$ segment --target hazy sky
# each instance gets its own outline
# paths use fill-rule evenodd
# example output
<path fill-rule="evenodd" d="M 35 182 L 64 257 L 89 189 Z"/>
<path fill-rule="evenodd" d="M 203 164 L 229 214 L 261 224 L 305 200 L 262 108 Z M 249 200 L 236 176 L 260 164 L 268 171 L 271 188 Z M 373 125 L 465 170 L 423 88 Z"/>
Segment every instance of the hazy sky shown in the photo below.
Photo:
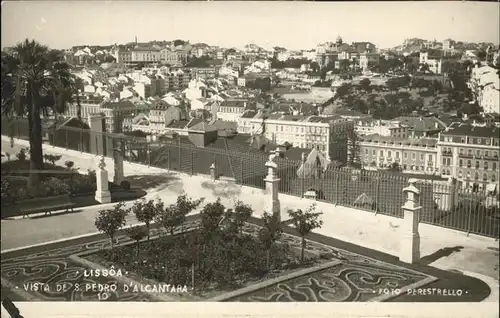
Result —
<path fill-rule="evenodd" d="M 311 2 L 218 2 L 108 1 L 3 1 L 1 15 L 1 47 L 12 45 L 26 38 L 34 39 L 53 48 L 66 48 L 76 45 L 105 45 L 130 42 L 137 36 L 139 41 L 182 39 L 227 47 L 242 47 L 246 44 L 253 43 L 269 48 L 278 45 L 293 49 L 314 47 L 319 43 L 334 39 L 339 35 L 347 42 L 358 41 L 369 41 L 382 48 L 396 46 L 406 38 L 415 37 L 442 40 L 446 38 L 472 42 L 499 42 L 499 4 L 461 1 L 419 2 L 336 2 L 327 3 Z"/>

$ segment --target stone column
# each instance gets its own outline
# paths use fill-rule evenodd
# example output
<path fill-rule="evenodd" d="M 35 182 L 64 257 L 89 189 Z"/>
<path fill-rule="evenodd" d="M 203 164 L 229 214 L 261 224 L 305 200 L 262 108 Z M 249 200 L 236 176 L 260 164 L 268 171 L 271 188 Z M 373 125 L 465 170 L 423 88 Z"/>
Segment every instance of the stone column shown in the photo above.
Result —
<path fill-rule="evenodd" d="M 404 262 L 409 263 L 418 263 L 420 260 L 420 238 L 418 228 L 420 220 L 420 216 L 421 206 L 419 206 L 419 201 L 420 191 L 414 184 L 418 181 L 415 179 L 409 179 L 409 186 L 403 189 L 403 191 L 406 196 L 406 201 L 402 208 L 404 212 L 403 226 L 402 229 L 403 231 L 401 240 L 400 253 L 399 259 Z"/>
<path fill-rule="evenodd" d="M 97 188 L 95 194 L 95 200 L 101 203 L 111 203 L 111 197 L 110 192 L 108 186 L 108 173 L 105 168 L 106 166 L 104 156 L 102 156 L 98 164 L 96 172 L 96 178 Z"/>
<path fill-rule="evenodd" d="M 268 160 L 265 165 L 268 169 L 268 174 L 264 180 L 266 183 L 266 193 L 265 211 L 277 216 L 279 221 L 281 219 L 281 213 L 280 204 L 278 196 L 279 190 L 278 188 L 280 179 L 278 178 L 276 173 L 277 167 L 275 160 L 277 154 L 271 154 Z"/>
<path fill-rule="evenodd" d="M 124 146 L 122 142 L 117 140 L 113 155 L 114 161 L 114 175 L 113 182 L 118 185 L 124 180 L 123 156 L 124 150 Z"/>
<path fill-rule="evenodd" d="M 212 163 L 209 169 L 210 169 L 210 174 L 212 181 L 213 181 L 217 180 L 216 169 L 216 164 L 214 163 Z"/>
<path fill-rule="evenodd" d="M 104 155 L 103 134 L 103 126 L 104 116 L 101 114 L 91 114 L 88 118 L 90 129 L 90 152 L 95 155 L 100 156 Z"/>

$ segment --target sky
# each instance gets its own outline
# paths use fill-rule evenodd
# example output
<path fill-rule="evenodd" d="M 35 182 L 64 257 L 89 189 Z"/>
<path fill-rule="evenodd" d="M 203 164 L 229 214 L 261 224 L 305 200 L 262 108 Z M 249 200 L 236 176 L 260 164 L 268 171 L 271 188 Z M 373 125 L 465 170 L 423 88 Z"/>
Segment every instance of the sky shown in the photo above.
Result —
<path fill-rule="evenodd" d="M 340 35 L 345 42 L 369 41 L 381 48 L 393 47 L 402 43 L 405 38 L 419 38 L 442 41 L 447 38 L 470 42 L 491 42 L 498 44 L 500 36 L 500 3 L 454 1 L 424 2 L 289 2 L 250 2 L 214 1 L 210 2 L 172 1 L 3 1 L 1 13 L 1 47 L 11 46 L 27 38 L 32 39 L 56 49 L 62 49 L 77 45 L 107 45 L 131 42 L 137 37 L 139 42 L 181 39 L 194 43 L 201 42 L 213 45 L 242 48 L 246 44 L 252 43 L 268 48 L 283 46 L 289 49 L 310 49 L 323 42 L 334 41 Z"/>

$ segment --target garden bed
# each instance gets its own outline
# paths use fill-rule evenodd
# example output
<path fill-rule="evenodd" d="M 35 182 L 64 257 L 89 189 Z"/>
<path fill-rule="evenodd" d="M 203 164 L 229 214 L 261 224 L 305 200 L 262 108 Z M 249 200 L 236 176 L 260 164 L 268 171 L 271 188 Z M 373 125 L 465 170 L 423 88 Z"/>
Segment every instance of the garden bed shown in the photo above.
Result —
<path fill-rule="evenodd" d="M 267 254 L 260 245 L 256 237 L 246 233 L 239 234 L 238 238 L 231 242 L 224 238 L 215 236 L 209 241 L 198 240 L 198 245 L 194 243 L 199 232 L 191 231 L 172 236 L 168 235 L 153 238 L 149 241 L 143 241 L 138 244 L 134 242 L 129 242 L 115 248 L 113 253 L 108 249 L 78 256 L 89 263 L 93 263 L 106 268 L 113 266 L 127 272 L 127 276 L 139 284 L 170 284 L 191 286 L 191 267 L 190 262 L 185 260 L 191 258 L 190 254 L 195 255 L 195 290 L 190 289 L 191 296 L 178 296 L 179 300 L 220 298 L 227 294 L 256 285 L 260 285 L 267 281 L 281 277 L 286 280 L 294 273 L 308 268 L 312 271 L 319 269 L 331 260 L 306 251 L 306 260 L 301 264 L 300 259 L 300 250 L 279 242 L 272 248 L 270 262 L 272 270 L 267 270 Z"/>

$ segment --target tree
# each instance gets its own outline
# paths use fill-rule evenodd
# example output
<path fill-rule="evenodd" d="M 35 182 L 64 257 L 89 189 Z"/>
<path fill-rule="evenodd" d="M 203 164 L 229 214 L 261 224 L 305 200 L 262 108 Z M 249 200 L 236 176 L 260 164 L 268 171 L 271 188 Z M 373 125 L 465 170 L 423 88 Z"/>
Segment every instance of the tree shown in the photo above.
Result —
<path fill-rule="evenodd" d="M 273 246 L 280 238 L 283 232 L 278 214 L 270 214 L 265 211 L 262 217 L 263 225 L 259 232 L 259 239 L 263 246 L 266 251 L 266 267 L 269 271 L 270 269 L 271 250 Z"/>
<path fill-rule="evenodd" d="M 150 226 L 155 218 L 159 213 L 162 206 L 162 202 L 158 201 L 148 200 L 142 199 L 141 201 L 135 202 L 131 208 L 131 212 L 132 211 L 136 217 L 138 221 L 145 223 L 145 225 L 147 232 L 147 239 L 150 240 Z"/>
<path fill-rule="evenodd" d="M 301 237 L 301 261 L 304 262 L 304 255 L 306 244 L 305 237 L 311 233 L 314 229 L 321 228 L 323 221 L 318 218 L 324 213 L 320 212 L 315 212 L 316 208 L 316 204 L 314 204 L 304 211 L 302 209 L 294 210 L 289 210 L 288 213 L 291 218 L 292 223 L 298 233 Z"/>
<path fill-rule="evenodd" d="M 173 41 L 173 45 L 175 46 L 179 46 L 184 45 L 188 42 L 185 41 L 180 39 L 177 39 Z"/>
<path fill-rule="evenodd" d="M 342 72 L 347 72 L 351 63 L 350 62 L 348 59 L 343 59 L 339 61 L 339 68 L 341 71 Z"/>
<path fill-rule="evenodd" d="M 128 209 L 124 209 L 124 202 L 120 202 L 115 205 L 113 209 L 109 209 L 101 210 L 95 220 L 95 225 L 98 231 L 102 232 L 107 235 L 110 239 L 111 245 L 111 250 L 113 254 L 114 242 L 115 235 L 126 223 L 126 217 L 128 213 Z"/>
<path fill-rule="evenodd" d="M 394 91 L 398 91 L 401 86 L 401 83 L 395 78 L 391 78 L 387 80 L 386 85 L 389 90 Z"/>
<path fill-rule="evenodd" d="M 310 67 L 313 73 L 315 73 L 319 72 L 320 68 L 319 64 L 315 61 L 314 61 L 310 63 Z"/>
<path fill-rule="evenodd" d="M 234 207 L 233 216 L 232 214 L 233 221 L 238 229 L 240 233 L 242 233 L 245 222 L 250 218 L 253 213 L 253 208 L 252 210 L 251 206 L 245 204 L 241 201 L 237 201 Z"/>
<path fill-rule="evenodd" d="M 352 84 L 348 83 L 342 83 L 336 90 L 336 95 L 340 98 L 342 98 L 346 96 L 350 93 L 352 88 Z"/>
<path fill-rule="evenodd" d="M 352 167 L 359 165 L 361 162 L 360 155 L 360 151 L 359 140 L 357 134 L 354 130 L 350 130 L 348 134 L 348 165 Z"/>
<path fill-rule="evenodd" d="M 225 212 L 225 208 L 222 204 L 220 198 L 216 198 L 218 199 L 213 203 L 209 203 L 205 205 L 200 214 L 201 216 L 201 224 L 202 230 L 205 235 L 209 235 L 213 233 L 217 233 L 220 229 L 220 224 L 223 219 Z"/>
<path fill-rule="evenodd" d="M 368 78 L 363 78 L 359 83 L 361 88 L 365 91 L 368 92 L 370 90 L 370 86 L 371 82 Z"/>
<path fill-rule="evenodd" d="M 147 235 L 149 240 L 149 229 L 147 229 L 142 226 L 135 226 L 125 230 L 126 235 L 130 238 L 136 242 L 136 256 L 140 255 L 139 254 L 139 242 Z"/>
<path fill-rule="evenodd" d="M 9 52 L 2 51 L 2 89 L 2 110 L 3 116 L 27 116 L 29 125 L 29 140 L 31 153 L 30 158 L 30 169 L 29 186 L 34 189 L 39 183 L 39 171 L 44 169 L 42 147 L 42 132 L 41 115 L 48 116 L 51 110 L 55 113 L 63 113 L 67 103 L 71 101 L 74 90 L 74 79 L 70 72 L 70 68 L 60 51 L 51 50 L 46 46 L 42 45 L 37 42 L 26 39 L 25 41 L 18 44 Z"/>
<path fill-rule="evenodd" d="M 200 205 L 204 200 L 203 198 L 195 200 L 191 199 L 184 193 L 183 193 L 177 197 L 176 203 L 170 205 L 164 208 L 163 202 L 157 203 L 158 213 L 155 217 L 156 217 L 156 222 L 170 232 L 171 235 L 174 235 L 175 228 L 181 225 L 185 222 L 186 216 Z"/>

